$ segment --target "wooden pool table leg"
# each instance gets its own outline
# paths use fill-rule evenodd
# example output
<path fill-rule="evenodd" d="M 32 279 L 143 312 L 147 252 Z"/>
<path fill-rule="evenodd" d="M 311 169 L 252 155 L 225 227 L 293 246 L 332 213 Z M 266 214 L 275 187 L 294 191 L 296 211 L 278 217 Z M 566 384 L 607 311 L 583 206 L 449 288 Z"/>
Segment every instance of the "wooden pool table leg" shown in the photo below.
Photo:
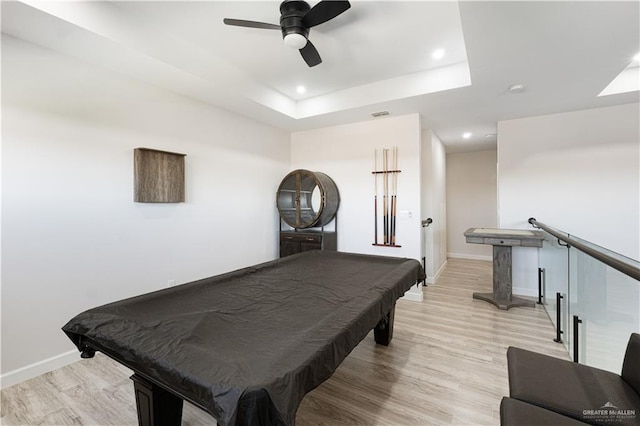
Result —
<path fill-rule="evenodd" d="M 374 338 L 376 343 L 383 345 L 388 346 L 392 338 L 393 333 L 393 329 L 395 309 L 395 303 L 394 305 L 388 314 L 380 320 L 374 329 Z"/>
<path fill-rule="evenodd" d="M 183 406 L 183 400 L 173 394 L 134 373 L 131 377 L 134 383 L 135 396 L 138 419 L 139 426 L 180 426 Z"/>

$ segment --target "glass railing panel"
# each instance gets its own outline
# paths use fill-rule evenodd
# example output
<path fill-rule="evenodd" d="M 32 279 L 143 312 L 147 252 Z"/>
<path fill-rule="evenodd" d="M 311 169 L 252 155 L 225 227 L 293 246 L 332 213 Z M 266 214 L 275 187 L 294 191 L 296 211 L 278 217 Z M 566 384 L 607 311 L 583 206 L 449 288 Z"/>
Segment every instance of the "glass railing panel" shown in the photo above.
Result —
<path fill-rule="evenodd" d="M 539 249 L 539 263 L 541 268 L 545 268 L 545 307 L 554 325 L 558 322 L 555 315 L 557 311 L 552 292 L 566 292 L 566 300 L 560 305 L 562 314 L 560 321 L 563 332 L 562 339 L 572 358 L 578 362 L 620 374 L 627 343 L 631 334 L 640 331 L 640 262 L 571 235 L 531 218 L 528 223 L 545 232 L 546 238 L 543 248 Z M 566 287 L 562 285 L 562 276 L 566 276 Z M 568 249 L 562 247 L 566 243 L 570 245 Z M 565 255 L 558 254 L 564 249 Z M 569 261 L 567 266 L 562 259 Z"/>
<path fill-rule="evenodd" d="M 557 238 L 549 235 L 546 236 L 542 248 L 538 251 L 539 259 L 539 267 L 543 269 L 543 299 L 544 307 L 553 324 L 557 329 L 557 292 L 562 295 L 560 310 L 561 315 L 560 320 L 560 329 L 565 332 L 560 336 L 568 351 L 566 334 L 568 329 L 569 322 L 568 321 L 568 280 L 569 272 L 567 247 L 559 244 Z"/>
<path fill-rule="evenodd" d="M 578 362 L 620 374 L 624 355 L 630 334 L 640 330 L 640 282 L 624 274 L 575 248 L 571 248 L 569 252 L 570 272 L 569 276 L 570 314 L 573 323 L 573 315 L 577 315 L 582 322 L 578 328 Z M 625 262 L 637 262 L 599 247 L 599 249 L 614 257 L 624 258 Z M 574 352 L 575 337 L 570 330 L 569 339 L 571 356 Z M 592 244 L 580 239 L 583 244 Z"/>

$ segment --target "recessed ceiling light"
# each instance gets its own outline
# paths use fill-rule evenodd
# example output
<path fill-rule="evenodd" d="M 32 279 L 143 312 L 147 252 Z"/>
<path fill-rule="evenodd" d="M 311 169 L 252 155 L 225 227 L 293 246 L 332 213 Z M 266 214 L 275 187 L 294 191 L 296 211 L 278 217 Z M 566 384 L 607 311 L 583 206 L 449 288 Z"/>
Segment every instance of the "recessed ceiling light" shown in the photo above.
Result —
<path fill-rule="evenodd" d="M 296 88 L 296 92 L 299 94 L 303 94 L 306 93 L 306 87 L 302 85 L 298 85 Z"/>
<path fill-rule="evenodd" d="M 472 135 L 472 133 L 468 132 L 464 132 L 466 133 L 463 133 L 462 137 L 465 139 L 469 139 Z"/>
<path fill-rule="evenodd" d="M 514 84 L 510 86 L 509 86 L 508 90 L 512 93 L 521 93 L 525 90 L 525 86 L 522 84 Z"/>
<path fill-rule="evenodd" d="M 438 49 L 437 49 L 432 53 L 432 57 L 435 59 L 439 59 L 443 58 L 445 54 L 445 50 L 441 48 Z"/>

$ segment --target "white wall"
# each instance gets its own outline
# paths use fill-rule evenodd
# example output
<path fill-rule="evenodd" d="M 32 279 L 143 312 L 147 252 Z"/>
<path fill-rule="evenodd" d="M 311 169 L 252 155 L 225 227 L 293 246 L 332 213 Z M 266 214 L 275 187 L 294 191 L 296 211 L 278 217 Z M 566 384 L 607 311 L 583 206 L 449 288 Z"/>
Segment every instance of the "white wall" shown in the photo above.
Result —
<path fill-rule="evenodd" d="M 422 134 L 422 160 L 421 169 L 422 189 L 422 221 L 432 217 L 433 223 L 427 227 L 423 229 L 423 255 L 426 261 L 427 283 L 435 283 L 439 275 L 446 267 L 447 259 L 447 211 L 448 207 L 446 203 L 446 156 L 444 147 L 441 141 L 431 130 L 425 129 Z"/>
<path fill-rule="evenodd" d="M 544 223 L 637 260 L 640 253 L 640 113 L 638 103 L 498 122 L 498 181 L 499 227 L 531 229 L 526 220 L 532 216 Z M 516 285 L 533 295 L 537 284 L 537 253 L 535 249 L 514 248 L 513 259 L 514 293 Z"/>
<path fill-rule="evenodd" d="M 181 283 L 277 258 L 277 212 L 274 199 L 279 182 L 290 168 L 289 134 L 187 99 L 5 36 L 2 40 L 2 383 L 4 387 L 78 358 L 76 350 L 59 328 L 76 314 L 88 308 L 167 286 L 169 279 Z M 175 204 L 145 204 L 133 202 L 133 150 L 136 146 L 186 153 L 186 203 Z"/>
<path fill-rule="evenodd" d="M 306 169 L 325 173 L 334 180 L 340 193 L 341 200 L 337 216 L 338 250 L 348 252 L 414 258 L 420 260 L 420 120 L 418 114 L 412 114 L 313 130 L 296 132 L 291 134 L 291 169 Z M 391 148 L 398 145 L 398 167 L 401 171 L 398 177 L 396 243 L 402 247 L 397 248 L 373 246 L 374 238 L 374 182 L 373 175 L 374 149 L 378 149 L 378 157 L 382 148 Z M 409 298 L 421 300 L 422 292 L 415 287 L 407 294 Z M 403 218 L 402 212 L 408 212 L 411 218 Z M 383 191 L 379 186 L 379 200 Z M 379 242 L 383 241 L 379 230 Z"/>
<path fill-rule="evenodd" d="M 492 261 L 492 247 L 488 245 L 467 243 L 463 234 L 469 227 L 478 227 L 493 228 L 497 227 L 497 150 L 487 150 L 485 151 L 453 153 L 447 154 L 446 165 L 447 242 L 448 257 L 484 260 Z"/>

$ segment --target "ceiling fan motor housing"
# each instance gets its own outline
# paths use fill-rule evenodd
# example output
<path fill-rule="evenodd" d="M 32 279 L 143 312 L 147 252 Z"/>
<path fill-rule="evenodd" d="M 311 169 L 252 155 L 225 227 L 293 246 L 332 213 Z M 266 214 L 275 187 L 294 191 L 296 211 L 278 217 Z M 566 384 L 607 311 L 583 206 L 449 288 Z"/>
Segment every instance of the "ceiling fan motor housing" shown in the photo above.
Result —
<path fill-rule="evenodd" d="M 300 0 L 284 0 L 280 6 L 280 10 L 281 14 L 280 23 L 283 38 L 290 34 L 297 34 L 301 35 L 306 39 L 308 39 L 309 31 L 309 27 L 304 24 L 303 18 L 311 8 L 307 2 Z"/>

